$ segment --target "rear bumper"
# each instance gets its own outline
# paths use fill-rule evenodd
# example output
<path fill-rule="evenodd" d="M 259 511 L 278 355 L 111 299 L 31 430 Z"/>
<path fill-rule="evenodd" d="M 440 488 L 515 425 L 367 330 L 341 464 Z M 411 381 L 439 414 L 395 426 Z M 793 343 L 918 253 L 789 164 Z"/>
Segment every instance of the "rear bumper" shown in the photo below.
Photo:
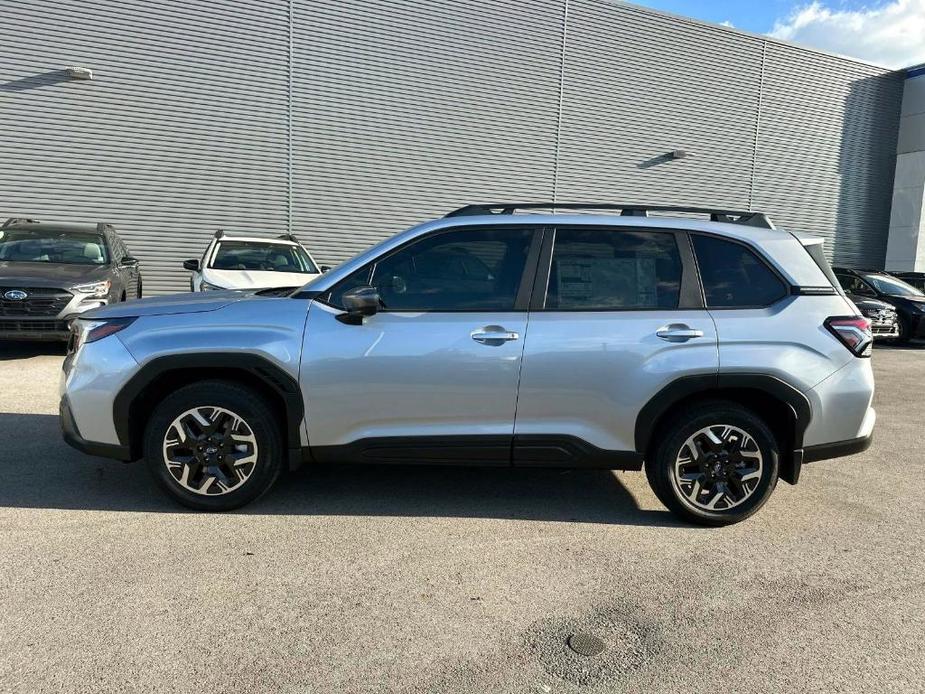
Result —
<path fill-rule="evenodd" d="M 805 447 L 802 451 L 802 463 L 808 463 L 853 455 L 866 451 L 871 446 L 873 439 L 872 433 L 869 435 L 847 440 Z"/>
<path fill-rule="evenodd" d="M 111 458 L 128 462 L 132 460 L 132 456 L 128 446 L 117 445 L 88 441 L 81 436 L 73 417 L 68 399 L 66 395 L 61 400 L 59 406 L 59 417 L 63 438 L 68 445 L 86 454 L 91 455 Z"/>

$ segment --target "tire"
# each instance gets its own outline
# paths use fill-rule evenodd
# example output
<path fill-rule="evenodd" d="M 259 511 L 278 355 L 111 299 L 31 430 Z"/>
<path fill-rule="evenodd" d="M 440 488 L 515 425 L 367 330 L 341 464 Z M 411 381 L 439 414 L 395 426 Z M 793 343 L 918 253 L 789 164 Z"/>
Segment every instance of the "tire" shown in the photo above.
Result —
<path fill-rule="evenodd" d="M 120 299 L 120 302 L 125 302 L 127 299 L 126 293 L 124 292 L 123 292 Z"/>
<path fill-rule="evenodd" d="M 136 298 L 141 299 L 143 295 L 143 288 L 141 280 L 139 279 L 137 286 Z"/>
<path fill-rule="evenodd" d="M 759 510 L 771 495 L 777 483 L 779 470 L 779 445 L 776 438 L 762 419 L 745 407 L 729 401 L 714 400 L 699 403 L 674 415 L 660 431 L 661 437 L 645 467 L 647 478 L 656 496 L 673 513 L 686 521 L 709 526 L 724 526 L 744 520 Z"/>
<path fill-rule="evenodd" d="M 146 426 L 144 438 L 144 456 L 147 467 L 162 488 L 179 503 L 196 510 L 227 511 L 246 505 L 268 491 L 281 473 L 284 463 L 282 435 L 270 404 L 257 391 L 229 381 L 211 380 L 190 384 L 170 394 L 156 406 Z M 210 435 L 209 427 L 218 427 Z M 185 440 L 179 435 L 182 427 Z M 230 429 L 235 438 L 227 436 Z"/>

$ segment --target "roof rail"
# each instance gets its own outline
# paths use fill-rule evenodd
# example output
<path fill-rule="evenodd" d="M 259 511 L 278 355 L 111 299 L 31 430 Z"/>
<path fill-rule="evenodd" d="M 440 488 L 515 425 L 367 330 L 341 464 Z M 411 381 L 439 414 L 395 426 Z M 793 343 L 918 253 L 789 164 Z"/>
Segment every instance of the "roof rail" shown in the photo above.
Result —
<path fill-rule="evenodd" d="M 98 222 L 96 226 L 97 232 L 101 233 L 107 229 L 115 229 L 111 223 L 102 222 Z"/>
<path fill-rule="evenodd" d="M 679 212 L 709 215 L 711 221 L 733 223 L 771 229 L 776 228 L 766 214 L 760 212 L 685 206 L 603 203 L 485 203 L 467 205 L 448 213 L 445 217 L 500 214 L 509 216 L 518 210 L 542 209 L 591 210 L 619 210 L 621 216 L 637 216 L 648 217 L 649 212 Z"/>
<path fill-rule="evenodd" d="M 225 234 L 224 230 L 220 228 L 219 227 L 214 234 L 214 238 L 219 239 L 223 238 Z"/>
<path fill-rule="evenodd" d="M 283 240 L 287 240 L 295 243 L 299 243 L 298 239 L 291 233 L 285 233 L 277 236 L 277 239 Z"/>
<path fill-rule="evenodd" d="M 31 223 L 29 224 L 39 223 L 39 220 L 34 219 L 30 218 L 8 218 L 0 227 L 1 228 L 6 228 L 15 224 L 22 223 Z"/>

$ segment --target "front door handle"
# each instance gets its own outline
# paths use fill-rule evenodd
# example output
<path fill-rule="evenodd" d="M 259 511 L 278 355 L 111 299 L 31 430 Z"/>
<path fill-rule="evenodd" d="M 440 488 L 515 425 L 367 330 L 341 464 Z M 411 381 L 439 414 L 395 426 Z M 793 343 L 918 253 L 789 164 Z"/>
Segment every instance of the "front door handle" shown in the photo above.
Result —
<path fill-rule="evenodd" d="M 469 334 L 474 341 L 487 345 L 498 346 L 509 341 L 518 340 L 521 336 L 516 332 L 507 330 L 501 326 L 494 325 L 490 325 L 475 330 Z"/>
<path fill-rule="evenodd" d="M 703 330 L 693 329 L 682 323 L 677 323 L 664 326 L 656 331 L 656 335 L 662 339 L 671 342 L 685 342 L 691 339 L 704 337 Z"/>

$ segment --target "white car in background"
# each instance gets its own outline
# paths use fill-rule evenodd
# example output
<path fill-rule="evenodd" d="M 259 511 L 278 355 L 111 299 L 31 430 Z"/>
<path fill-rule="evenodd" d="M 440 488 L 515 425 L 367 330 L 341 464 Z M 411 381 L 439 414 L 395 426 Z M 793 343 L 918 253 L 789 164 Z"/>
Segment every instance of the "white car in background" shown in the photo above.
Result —
<path fill-rule="evenodd" d="M 191 259 L 183 262 L 183 268 L 191 271 L 190 286 L 193 292 L 213 290 L 240 289 L 261 289 L 283 287 L 299 287 L 321 274 L 326 268 L 320 268 L 305 248 L 291 235 L 284 235 L 273 239 L 248 236 L 230 236 L 219 229 L 201 259 Z"/>

